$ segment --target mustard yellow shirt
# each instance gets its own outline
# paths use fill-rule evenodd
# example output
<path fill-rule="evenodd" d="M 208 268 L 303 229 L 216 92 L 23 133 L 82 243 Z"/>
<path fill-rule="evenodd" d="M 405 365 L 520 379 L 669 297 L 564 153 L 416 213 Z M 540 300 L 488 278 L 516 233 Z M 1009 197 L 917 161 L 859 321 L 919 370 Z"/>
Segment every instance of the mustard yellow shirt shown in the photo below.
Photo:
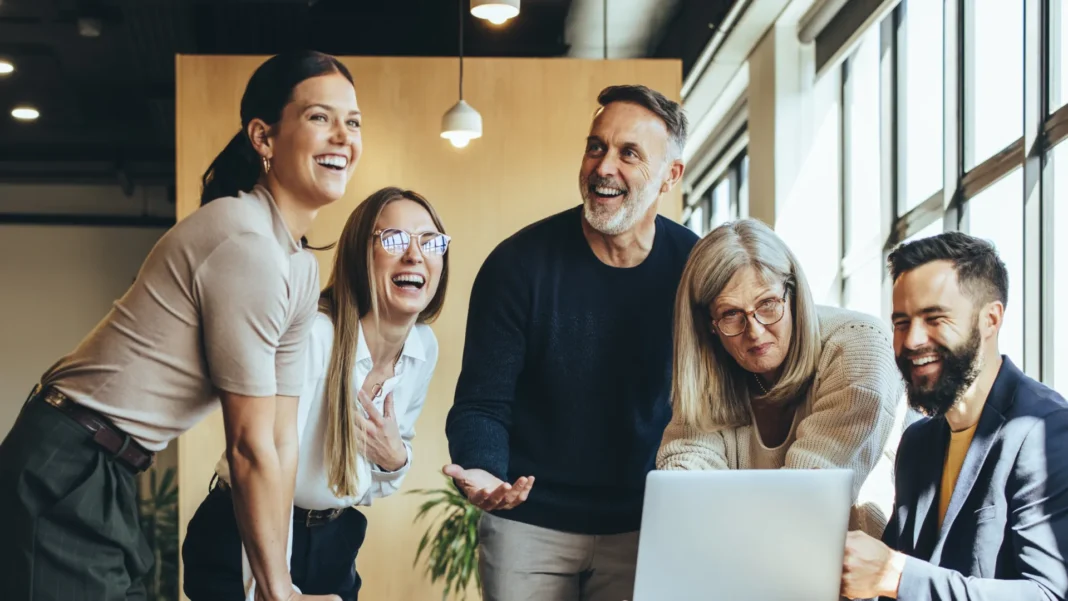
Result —
<path fill-rule="evenodd" d="M 978 423 L 967 429 L 951 433 L 950 443 L 946 454 L 942 476 L 939 499 L 939 513 L 938 526 L 941 527 L 967 452 L 978 424 Z"/>

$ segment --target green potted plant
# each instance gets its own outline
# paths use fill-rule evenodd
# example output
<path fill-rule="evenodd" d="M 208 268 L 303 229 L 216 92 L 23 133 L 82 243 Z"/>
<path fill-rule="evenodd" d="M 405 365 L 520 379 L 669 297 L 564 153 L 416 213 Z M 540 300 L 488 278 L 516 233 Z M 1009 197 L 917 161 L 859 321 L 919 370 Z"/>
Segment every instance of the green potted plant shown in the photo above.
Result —
<path fill-rule="evenodd" d="M 427 551 L 425 571 L 433 584 L 442 579 L 444 583 L 442 599 L 446 601 L 452 595 L 454 599 L 464 600 L 472 578 L 480 586 L 478 567 L 478 527 L 481 511 L 467 500 L 459 491 L 451 478 L 446 477 L 447 484 L 444 488 L 412 490 L 406 493 L 430 497 L 421 506 L 412 523 L 418 522 L 434 512 L 434 516 L 422 537 L 412 567 L 417 565 L 424 552 Z"/>
<path fill-rule="evenodd" d="M 147 486 L 140 498 L 140 523 L 154 556 L 153 568 L 144 578 L 147 596 L 150 601 L 176 601 L 178 597 L 178 523 L 177 516 L 178 494 L 175 478 L 175 469 L 169 466 L 158 480 L 156 467 L 150 470 Z M 142 480 L 141 485 L 147 484 Z"/>

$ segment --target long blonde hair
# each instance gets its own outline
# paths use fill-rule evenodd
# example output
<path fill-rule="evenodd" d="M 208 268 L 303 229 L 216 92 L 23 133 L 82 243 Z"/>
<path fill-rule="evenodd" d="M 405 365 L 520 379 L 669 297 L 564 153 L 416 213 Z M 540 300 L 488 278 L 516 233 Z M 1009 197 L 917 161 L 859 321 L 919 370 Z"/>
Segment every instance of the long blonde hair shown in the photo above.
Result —
<path fill-rule="evenodd" d="M 356 207 L 345 224 L 338 245 L 330 280 L 319 296 L 319 310 L 333 319 L 334 336 L 325 384 L 327 422 L 324 450 L 329 485 L 339 497 L 355 496 L 358 485 L 358 458 L 365 449 L 366 434 L 356 421 L 356 391 L 352 389 L 352 376 L 360 328 L 359 320 L 369 313 L 378 321 L 379 311 L 374 277 L 373 251 L 376 238 L 373 232 L 384 208 L 392 202 L 407 199 L 422 205 L 430 215 L 439 232 L 446 233 L 438 215 L 428 200 L 414 192 L 389 186 L 374 193 Z M 417 318 L 417 323 L 432 323 L 440 313 L 443 306 L 449 274 L 449 260 L 446 252 L 436 294 Z"/>
<path fill-rule="evenodd" d="M 753 218 L 720 225 L 695 245 L 682 274 L 677 296 L 675 310 L 672 400 L 675 419 L 706 432 L 749 424 L 751 420 L 749 382 L 751 375 L 738 364 L 712 331 L 710 307 L 734 275 L 742 269 L 751 268 L 768 283 L 784 282 L 793 317 L 792 336 L 779 380 L 760 400 L 767 403 L 780 404 L 800 401 L 812 383 L 822 348 L 817 314 L 807 280 L 795 256 L 781 239 L 767 226 Z"/>

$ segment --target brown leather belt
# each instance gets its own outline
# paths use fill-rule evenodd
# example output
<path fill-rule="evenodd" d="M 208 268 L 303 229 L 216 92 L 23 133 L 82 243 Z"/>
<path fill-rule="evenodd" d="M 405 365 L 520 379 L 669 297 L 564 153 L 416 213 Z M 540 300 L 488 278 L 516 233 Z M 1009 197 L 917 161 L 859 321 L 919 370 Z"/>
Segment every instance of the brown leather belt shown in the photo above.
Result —
<path fill-rule="evenodd" d="M 327 510 L 310 510 L 294 506 L 293 509 L 293 521 L 296 523 L 302 523 L 308 528 L 328 523 L 340 517 L 349 507 L 331 509 Z M 209 488 L 216 488 L 227 492 L 231 491 L 231 487 L 216 474 L 213 478 L 212 484 L 209 484 Z"/>
<path fill-rule="evenodd" d="M 131 437 L 113 424 L 108 419 L 96 412 L 73 401 L 61 392 L 53 388 L 43 389 L 39 383 L 34 390 L 33 397 L 41 400 L 61 411 L 92 433 L 96 443 L 137 474 L 146 470 L 153 464 L 154 453 L 146 450 Z"/>

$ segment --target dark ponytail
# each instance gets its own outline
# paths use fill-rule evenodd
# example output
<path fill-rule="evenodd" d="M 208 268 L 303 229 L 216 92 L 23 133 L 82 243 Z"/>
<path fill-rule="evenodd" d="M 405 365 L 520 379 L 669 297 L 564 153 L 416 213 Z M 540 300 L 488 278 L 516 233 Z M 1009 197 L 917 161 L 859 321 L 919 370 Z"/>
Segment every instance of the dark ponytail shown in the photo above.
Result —
<path fill-rule="evenodd" d="M 217 198 L 234 196 L 240 191 L 249 191 L 258 181 L 261 171 L 259 154 L 254 150 L 244 129 L 234 136 L 220 154 L 216 157 L 203 176 L 202 185 L 201 206 Z"/>
<path fill-rule="evenodd" d="M 277 124 L 281 119 L 283 109 L 291 99 L 294 88 L 307 79 L 332 73 L 341 73 L 350 83 L 354 80 L 346 67 L 334 57 L 316 51 L 297 51 L 276 55 L 264 62 L 254 73 L 247 84 L 240 106 L 241 129 L 213 161 L 202 176 L 201 206 L 217 198 L 235 196 L 240 192 L 249 192 L 260 178 L 264 164 L 248 138 L 247 129 L 253 119 L 261 119 L 270 126 Z"/>

